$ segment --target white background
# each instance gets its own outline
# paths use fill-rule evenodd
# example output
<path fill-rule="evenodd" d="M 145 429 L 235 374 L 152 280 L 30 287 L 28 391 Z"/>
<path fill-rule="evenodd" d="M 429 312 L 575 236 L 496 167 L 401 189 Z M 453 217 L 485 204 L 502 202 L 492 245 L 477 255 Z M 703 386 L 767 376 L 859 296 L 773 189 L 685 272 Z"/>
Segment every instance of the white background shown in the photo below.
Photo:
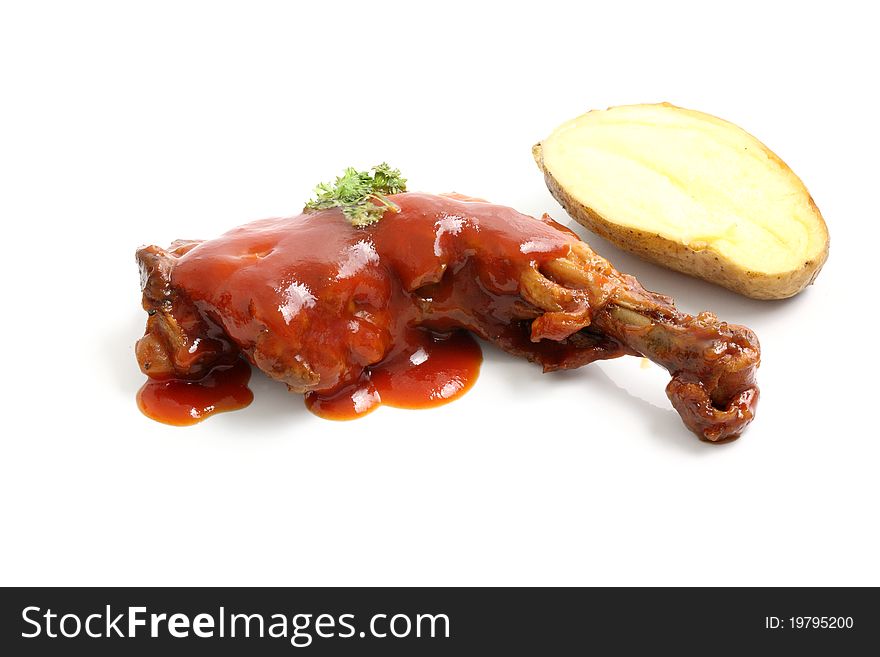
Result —
<path fill-rule="evenodd" d="M 726 4 L 541 2 L 520 4 L 356 2 L 270 3 L 5 3 L 0 13 L 0 215 L 2 219 L 3 353 L 0 581 L 4 584 L 231 585 L 628 584 L 879 584 L 878 493 L 876 241 L 878 237 L 877 38 L 864 2 Z M 481 376 L 471 394 L 431 412 L 380 409 L 360 422 L 334 423 L 313 416 L 281 386 L 255 373 L 253 406 L 181 430 L 149 421 L 133 401 L 142 380 L 132 349 L 144 326 L 133 250 L 141 244 L 213 236 L 249 219 L 297 213 L 315 185 L 349 165 L 365 167 L 384 159 L 403 169 L 413 190 L 464 192 L 572 223 L 545 189 L 529 149 L 559 123 L 594 107 L 664 100 L 719 115 L 746 128 L 776 151 L 806 182 L 830 226 L 831 257 L 814 286 L 793 300 L 761 303 L 644 263 L 576 227 L 598 251 L 692 313 L 704 309 L 753 328 L 762 340 L 761 402 L 755 423 L 738 442 L 720 447 L 701 443 L 683 427 L 664 396 L 665 372 L 631 357 L 553 376 L 487 347 Z"/>

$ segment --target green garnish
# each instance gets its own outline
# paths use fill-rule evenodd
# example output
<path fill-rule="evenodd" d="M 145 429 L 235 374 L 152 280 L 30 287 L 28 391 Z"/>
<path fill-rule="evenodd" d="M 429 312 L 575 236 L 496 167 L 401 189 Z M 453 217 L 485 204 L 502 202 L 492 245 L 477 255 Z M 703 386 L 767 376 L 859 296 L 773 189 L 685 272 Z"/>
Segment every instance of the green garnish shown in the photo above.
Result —
<path fill-rule="evenodd" d="M 347 168 L 341 176 L 337 177 L 334 183 L 322 183 L 315 187 L 316 198 L 306 204 L 306 210 L 320 210 L 339 207 L 354 227 L 368 226 L 380 220 L 386 211 L 400 212 L 399 207 L 385 196 L 406 191 L 406 179 L 402 177 L 399 169 L 393 169 L 385 162 L 372 168 L 370 172 L 358 171 L 351 167 Z"/>

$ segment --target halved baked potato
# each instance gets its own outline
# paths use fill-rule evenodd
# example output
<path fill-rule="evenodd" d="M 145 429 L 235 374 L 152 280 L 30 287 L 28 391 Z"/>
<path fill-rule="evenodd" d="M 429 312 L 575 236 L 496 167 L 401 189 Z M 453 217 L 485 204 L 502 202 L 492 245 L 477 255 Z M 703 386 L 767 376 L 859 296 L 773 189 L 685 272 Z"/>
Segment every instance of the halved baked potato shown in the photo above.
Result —
<path fill-rule="evenodd" d="M 573 218 L 617 246 L 663 266 L 722 285 L 741 294 L 758 299 L 775 299 L 793 296 L 812 283 L 828 256 L 829 241 L 826 223 L 803 183 L 781 159 L 753 136 L 733 124 L 704 113 L 663 103 L 614 107 L 585 114 L 561 125 L 546 139 L 533 147 L 533 155 L 552 194 Z"/>

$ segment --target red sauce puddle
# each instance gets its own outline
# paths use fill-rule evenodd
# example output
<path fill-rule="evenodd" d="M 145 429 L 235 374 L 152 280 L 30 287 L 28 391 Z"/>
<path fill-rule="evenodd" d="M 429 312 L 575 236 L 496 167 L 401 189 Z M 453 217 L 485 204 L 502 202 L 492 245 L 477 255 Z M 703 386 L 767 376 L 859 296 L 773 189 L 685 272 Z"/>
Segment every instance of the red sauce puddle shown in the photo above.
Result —
<path fill-rule="evenodd" d="M 253 394 L 247 385 L 251 375 L 251 368 L 245 360 L 239 359 L 232 366 L 217 367 L 200 380 L 192 381 L 174 379 L 168 380 L 156 380 L 150 379 L 142 386 L 137 395 L 137 402 L 140 409 L 146 416 L 163 423 L 176 426 L 185 426 L 192 425 L 216 413 L 241 409 L 249 405 L 253 399 Z"/>
<path fill-rule="evenodd" d="M 336 420 L 349 420 L 364 416 L 382 404 L 398 408 L 416 409 L 440 406 L 460 397 L 472 387 L 478 376 L 482 359 L 481 348 L 469 333 L 461 331 L 443 335 L 417 329 L 407 331 L 402 348 L 379 365 L 366 369 L 358 382 L 329 395 L 310 393 L 305 396 L 306 408 L 322 418 Z M 244 408 L 253 401 L 253 394 L 247 386 L 251 373 L 250 365 L 240 358 L 234 365 L 216 368 L 200 380 L 148 380 L 137 393 L 137 405 L 146 416 L 163 423 L 176 426 L 193 425 L 214 414 Z"/>
<path fill-rule="evenodd" d="M 329 395 L 310 393 L 305 398 L 307 408 L 320 417 L 336 420 L 349 420 L 364 416 L 382 404 L 398 408 L 416 409 L 440 406 L 460 397 L 472 387 L 479 374 L 482 357 L 480 346 L 469 333 L 463 332 L 441 335 L 413 328 L 407 333 L 403 348 L 377 366 L 368 368 L 357 383 Z"/>

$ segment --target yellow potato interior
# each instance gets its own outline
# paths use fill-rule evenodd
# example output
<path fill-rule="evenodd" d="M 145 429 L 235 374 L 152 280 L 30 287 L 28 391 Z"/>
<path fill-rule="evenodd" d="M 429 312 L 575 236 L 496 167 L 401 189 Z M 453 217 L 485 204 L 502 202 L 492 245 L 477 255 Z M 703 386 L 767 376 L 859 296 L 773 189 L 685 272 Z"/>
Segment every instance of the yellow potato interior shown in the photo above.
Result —
<path fill-rule="evenodd" d="M 769 274 L 795 270 L 824 251 L 827 235 L 824 223 L 802 182 L 774 153 L 752 136 L 731 123 L 703 113 L 663 104 L 626 106 L 590 112 L 560 126 L 549 138 L 542 142 L 544 164 L 555 179 L 572 197 L 612 223 L 657 234 L 697 251 L 708 248 L 749 270 Z"/>

